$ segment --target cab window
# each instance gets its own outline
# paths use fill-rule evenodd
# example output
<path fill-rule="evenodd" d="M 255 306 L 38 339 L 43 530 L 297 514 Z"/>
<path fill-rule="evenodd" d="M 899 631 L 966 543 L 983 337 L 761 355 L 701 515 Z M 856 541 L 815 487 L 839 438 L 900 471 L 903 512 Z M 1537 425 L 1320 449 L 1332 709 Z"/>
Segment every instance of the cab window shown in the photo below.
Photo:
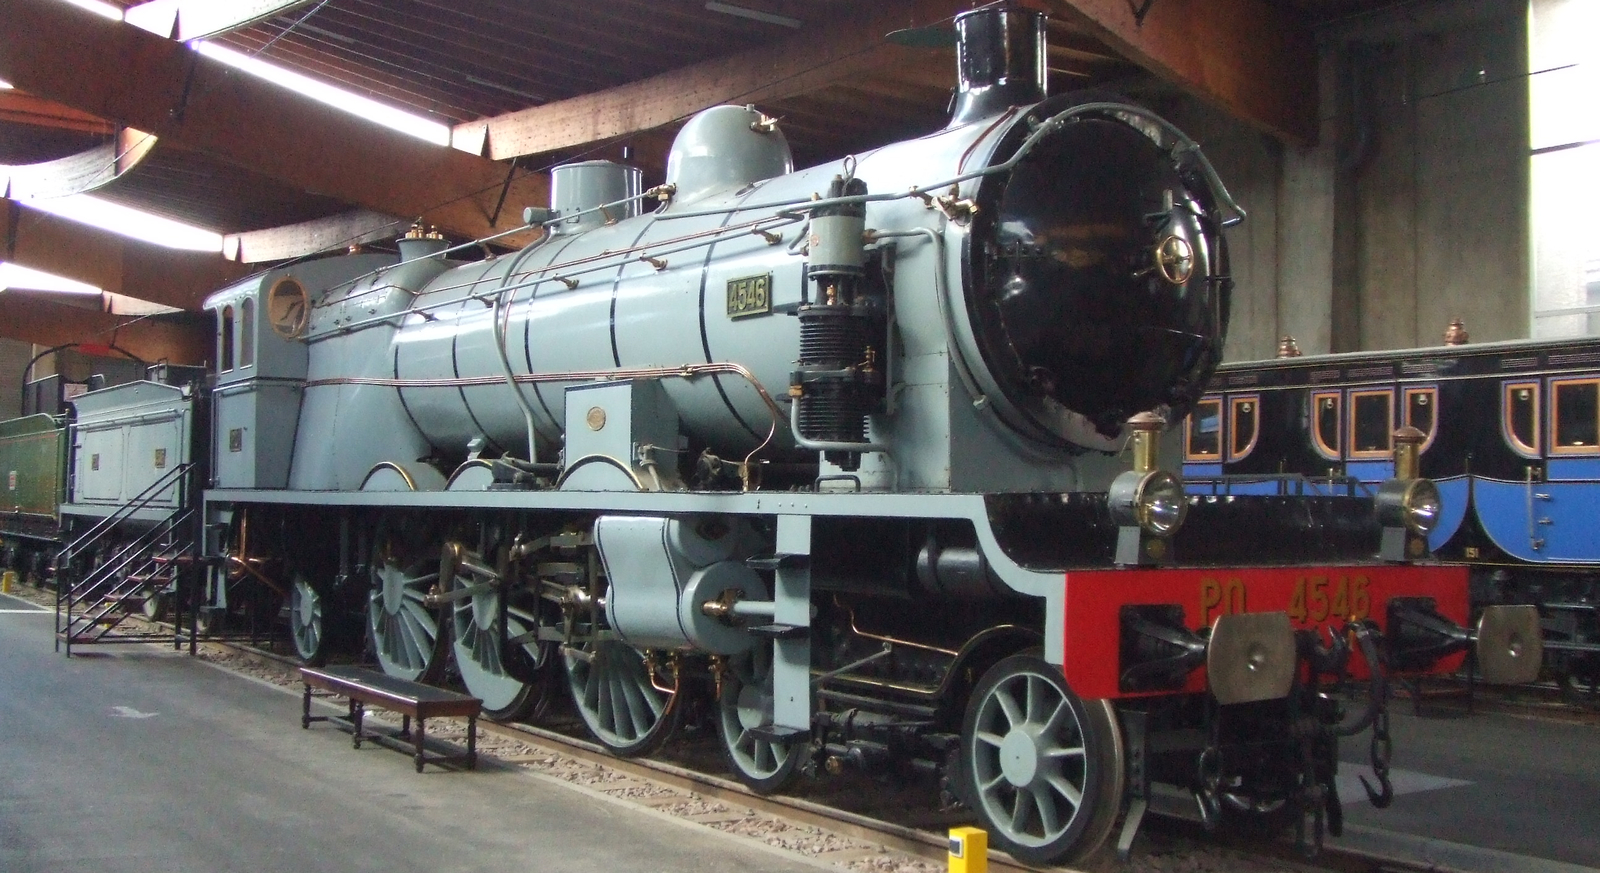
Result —
<path fill-rule="evenodd" d="M 1551 383 L 1552 453 L 1569 454 L 1595 452 L 1600 445 L 1600 379 L 1554 381 Z"/>
<path fill-rule="evenodd" d="M 253 299 L 248 298 L 241 302 L 240 313 L 240 327 L 238 343 L 238 363 L 241 368 L 253 366 L 254 353 L 254 316 L 255 308 Z"/>
<path fill-rule="evenodd" d="M 1538 457 L 1540 450 L 1540 437 L 1538 423 L 1540 419 L 1539 398 L 1539 384 L 1534 382 L 1515 382 L 1504 384 L 1502 402 L 1502 420 L 1503 436 L 1514 451 L 1526 457 Z"/>
<path fill-rule="evenodd" d="M 1221 461 L 1221 408 L 1222 402 L 1220 398 L 1203 398 L 1196 403 L 1193 411 L 1187 420 L 1187 429 L 1185 458 L 1186 462 Z"/>
<path fill-rule="evenodd" d="M 218 361 L 218 368 L 221 373 L 234 369 L 234 335 L 235 319 L 232 305 L 223 307 L 220 315 Z"/>
<path fill-rule="evenodd" d="M 1350 458 L 1387 458 L 1391 452 L 1391 437 L 1393 426 L 1392 391 L 1386 390 L 1351 391 Z"/>

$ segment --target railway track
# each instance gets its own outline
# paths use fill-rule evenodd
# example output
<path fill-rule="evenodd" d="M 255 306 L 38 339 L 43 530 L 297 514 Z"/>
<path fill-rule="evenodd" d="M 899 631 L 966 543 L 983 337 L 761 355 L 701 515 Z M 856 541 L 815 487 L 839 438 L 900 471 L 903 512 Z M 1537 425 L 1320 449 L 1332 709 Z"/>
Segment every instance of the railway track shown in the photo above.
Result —
<path fill-rule="evenodd" d="M 756 839 L 844 869 L 874 873 L 936 873 L 947 868 L 948 827 L 967 823 L 965 816 L 936 809 L 926 801 L 939 793 L 931 781 L 892 790 L 866 774 L 849 773 L 820 780 L 804 780 L 794 794 L 764 797 L 752 794 L 740 783 L 705 772 L 722 767 L 712 731 L 689 731 L 684 739 L 672 743 L 655 759 L 618 759 L 581 736 L 581 722 L 557 714 L 553 727 L 480 721 L 480 752 L 500 762 L 620 803 L 644 807 L 722 831 Z M 1108 849 L 1079 869 L 1136 873 L 1264 873 L 1268 871 L 1332 871 L 1358 873 L 1450 870 L 1434 861 L 1375 856 L 1333 845 L 1306 859 L 1289 841 L 1252 840 L 1207 834 L 1197 821 L 1158 815 L 1147 818 L 1128 863 L 1117 862 Z M 203 640 L 200 655 L 213 665 L 294 691 L 298 686 L 298 661 L 269 649 L 239 641 Z M 1480 708 L 1552 716 L 1600 724 L 1600 712 L 1553 705 L 1559 689 L 1525 689 L 1514 695 L 1486 695 L 1480 687 L 1469 701 Z M 1424 706 L 1464 706 L 1469 700 L 1463 687 L 1440 683 L 1415 691 Z M 1031 867 L 995 852 L 988 863 L 998 873 L 1063 869 Z M 429 734 L 446 741 L 465 726 L 443 718 Z M 22 592 L 24 597 L 49 607 L 54 600 L 47 592 Z"/>

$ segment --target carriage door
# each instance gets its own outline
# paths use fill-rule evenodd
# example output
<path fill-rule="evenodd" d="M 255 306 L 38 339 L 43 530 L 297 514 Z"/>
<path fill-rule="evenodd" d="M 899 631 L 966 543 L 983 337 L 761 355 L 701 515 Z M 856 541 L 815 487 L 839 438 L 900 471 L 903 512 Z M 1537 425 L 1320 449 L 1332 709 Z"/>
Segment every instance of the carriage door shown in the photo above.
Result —
<path fill-rule="evenodd" d="M 1600 480 L 1600 376 L 1589 374 L 1550 378 L 1548 385 L 1548 436 L 1544 483 L 1530 483 L 1530 538 L 1543 541 L 1539 553 L 1546 560 L 1592 562 L 1600 559 L 1600 539 L 1595 536 L 1595 519 L 1600 516 L 1600 497 L 1595 486 Z"/>
<path fill-rule="evenodd" d="M 1544 516 L 1542 503 L 1549 495 L 1543 484 L 1545 474 L 1544 386 L 1537 380 L 1503 382 L 1501 386 L 1501 435 L 1506 448 L 1523 461 L 1518 481 L 1501 481 L 1494 478 L 1477 478 L 1474 484 L 1476 513 L 1490 537 L 1508 551 L 1526 559 L 1535 559 L 1544 546 L 1544 538 L 1539 519 Z"/>

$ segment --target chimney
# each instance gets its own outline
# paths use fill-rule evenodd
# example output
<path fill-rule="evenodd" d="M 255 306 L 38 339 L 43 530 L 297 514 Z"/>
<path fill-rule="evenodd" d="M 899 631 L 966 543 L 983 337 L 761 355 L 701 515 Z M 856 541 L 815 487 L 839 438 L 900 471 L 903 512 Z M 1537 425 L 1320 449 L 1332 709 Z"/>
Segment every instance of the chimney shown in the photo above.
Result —
<path fill-rule="evenodd" d="M 1031 104 L 1043 100 L 1046 94 L 1045 17 L 1043 13 L 1001 2 L 956 16 L 958 67 L 958 82 L 951 127 L 957 126 L 995 115 L 1010 107 Z"/>

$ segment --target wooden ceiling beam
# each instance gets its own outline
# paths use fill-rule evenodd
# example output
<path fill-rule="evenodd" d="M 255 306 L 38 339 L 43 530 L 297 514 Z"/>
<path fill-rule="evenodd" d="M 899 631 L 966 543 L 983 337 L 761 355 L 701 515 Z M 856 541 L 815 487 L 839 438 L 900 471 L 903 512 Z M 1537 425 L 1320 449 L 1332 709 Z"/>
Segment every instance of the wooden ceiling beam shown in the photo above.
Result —
<path fill-rule="evenodd" d="M 1053 14 L 1066 19 L 1151 72 L 1232 115 L 1294 145 L 1314 144 L 1319 127 L 1316 50 L 1311 32 L 1280 5 L 1263 0 L 1157 0 L 1146 4 L 1146 13 L 1140 22 L 1128 0 L 1043 0 Z"/>
<path fill-rule="evenodd" d="M 129 128 L 115 130 L 116 136 L 109 141 L 81 152 L 61 158 L 37 163 L 0 167 L 0 196 L 18 200 L 61 197 L 91 192 L 109 184 L 138 165 L 155 148 L 157 137 Z"/>
<path fill-rule="evenodd" d="M 172 250 L 130 241 L 117 235 L 50 215 L 12 200 L 0 201 L 0 259 L 99 287 L 104 290 L 141 300 L 196 311 L 207 294 L 247 274 L 250 269 L 212 254 Z"/>
<path fill-rule="evenodd" d="M 114 345 L 146 361 L 196 365 L 205 363 L 211 346 L 212 331 L 209 319 L 197 315 L 182 320 L 165 317 L 136 319 L 44 300 L 38 295 L 0 292 L 0 337 L 51 347 L 71 343 Z"/>
<path fill-rule="evenodd" d="M 479 146 L 494 160 L 531 155 L 622 137 L 678 121 L 698 111 L 718 104 L 774 101 L 810 92 L 832 83 L 853 79 L 904 63 L 918 63 L 921 51 L 886 43 L 883 35 L 897 29 L 930 24 L 952 16 L 971 4 L 957 0 L 915 0 L 911 2 L 867 6 L 869 12 L 839 19 L 835 23 L 805 30 L 779 42 L 689 66 L 596 93 L 555 102 L 456 127 L 455 142 L 469 149 Z"/>
<path fill-rule="evenodd" d="M 507 166 L 411 138 L 226 67 L 180 44 L 53 0 L 0 0 L 0 19 L 8 22 L 0 37 L 0 76 L 18 87 L 94 115 L 151 132 L 174 145 L 260 172 L 293 186 L 389 214 L 421 217 L 455 235 L 477 237 L 519 227 L 521 207 L 548 203 L 548 179 L 532 175 L 512 176 Z"/>
<path fill-rule="evenodd" d="M 224 236 L 223 253 L 228 259 L 245 263 L 257 263 L 292 259 L 368 243 L 393 241 L 408 229 L 409 220 L 364 210 L 358 210 L 308 222 Z"/>
<path fill-rule="evenodd" d="M 78 110 L 16 90 L 0 90 L 0 121 L 13 122 L 48 128 L 95 134 L 109 135 L 117 131 L 115 125 Z"/>

